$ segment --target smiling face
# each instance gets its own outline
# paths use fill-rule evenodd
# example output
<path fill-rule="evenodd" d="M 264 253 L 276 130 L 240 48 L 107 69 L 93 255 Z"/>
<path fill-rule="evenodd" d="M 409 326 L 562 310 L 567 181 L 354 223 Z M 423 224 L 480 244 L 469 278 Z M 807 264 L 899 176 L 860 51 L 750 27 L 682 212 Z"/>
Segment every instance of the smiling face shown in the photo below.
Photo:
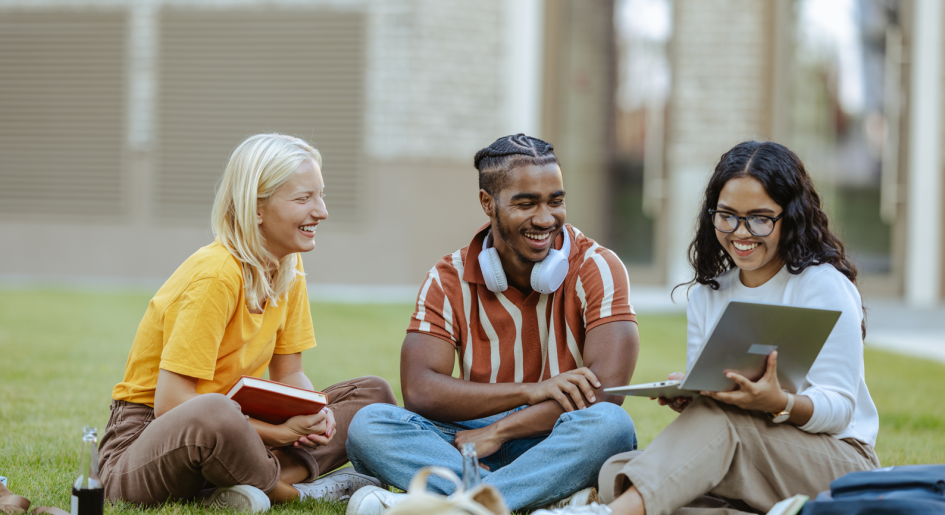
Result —
<path fill-rule="evenodd" d="M 303 162 L 289 180 L 280 186 L 269 199 L 258 205 L 257 220 L 264 247 L 278 259 L 297 252 L 307 252 L 313 250 L 315 246 L 314 238 L 316 226 L 329 216 L 323 198 L 324 184 L 319 166 L 311 159 Z"/>
<path fill-rule="evenodd" d="M 532 265 L 546 257 L 557 234 L 562 230 L 566 216 L 562 175 L 557 163 L 542 165 L 520 165 L 511 170 L 508 184 L 493 197 L 484 191 L 480 190 L 480 199 L 485 213 L 491 218 L 494 237 L 494 245 L 500 256 L 507 276 L 511 284 L 523 288 L 528 288 Z"/>
<path fill-rule="evenodd" d="M 770 235 L 762 237 L 751 234 L 746 227 L 745 220 L 741 220 L 736 231 L 727 234 L 716 230 L 718 241 L 740 269 L 740 277 L 743 284 L 750 287 L 760 286 L 776 275 L 783 266 L 783 262 L 779 255 L 780 228 L 782 221 L 776 222 Z M 766 192 L 761 182 L 749 176 L 745 176 L 731 179 L 724 185 L 720 193 L 716 209 L 741 216 L 760 215 L 775 217 L 781 214 L 783 210 Z"/>

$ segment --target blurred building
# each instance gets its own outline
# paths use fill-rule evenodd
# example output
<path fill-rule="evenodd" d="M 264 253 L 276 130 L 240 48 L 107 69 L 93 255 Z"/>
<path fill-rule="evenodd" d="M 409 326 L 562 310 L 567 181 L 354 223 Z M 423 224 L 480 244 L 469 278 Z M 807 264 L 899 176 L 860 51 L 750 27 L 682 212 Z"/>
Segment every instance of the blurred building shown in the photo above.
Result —
<path fill-rule="evenodd" d="M 650 276 L 671 285 L 692 278 L 685 254 L 706 180 L 723 152 L 745 139 L 767 139 L 784 143 L 797 152 L 812 175 L 832 221 L 861 272 L 860 288 L 868 295 L 899 297 L 916 306 L 941 303 L 945 289 L 945 232 L 942 112 L 943 4 L 934 0 L 770 0 L 621 0 L 616 10 L 619 69 L 612 185 L 622 207 L 623 230 L 611 231 L 613 247 L 623 250 L 644 242 L 645 253 L 621 252 L 632 259 L 640 281 Z M 640 23 L 642 14 L 652 21 Z"/>
<path fill-rule="evenodd" d="M 794 148 L 807 164 L 865 277 L 863 289 L 926 304 L 941 303 L 945 282 L 941 100 L 944 14 L 937 0 L 851 0 L 825 3 L 806 0 L 486 0 L 474 2 L 423 0 L 0 0 L 0 277 L 39 280 L 163 281 L 189 253 L 210 241 L 209 212 L 216 183 L 233 148 L 246 136 L 263 131 L 287 132 L 310 140 L 323 152 L 329 220 L 319 228 L 317 249 L 304 257 L 313 288 L 415 292 L 426 270 L 441 256 L 464 245 L 484 217 L 478 205 L 473 153 L 500 136 L 519 131 L 553 141 L 565 171 L 569 221 L 625 258 L 633 285 L 669 286 L 688 279 L 685 254 L 703 187 L 721 153 L 746 138 L 774 139 Z M 840 5 L 825 13 L 822 4 Z"/>

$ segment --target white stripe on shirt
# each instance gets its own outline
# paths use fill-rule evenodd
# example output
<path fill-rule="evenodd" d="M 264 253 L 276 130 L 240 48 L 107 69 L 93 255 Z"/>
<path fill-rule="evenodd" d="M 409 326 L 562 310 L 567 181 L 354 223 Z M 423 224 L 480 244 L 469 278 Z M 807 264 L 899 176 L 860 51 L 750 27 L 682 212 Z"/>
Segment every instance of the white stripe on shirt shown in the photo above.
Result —
<path fill-rule="evenodd" d="M 582 319 L 586 320 L 587 309 L 586 294 L 580 276 L 577 276 L 575 284 L 576 293 L 580 302 Z"/>
<path fill-rule="evenodd" d="M 479 309 L 480 321 L 487 336 L 490 342 L 491 356 L 491 366 L 490 383 L 495 383 L 499 369 L 500 363 L 499 340 L 498 336 L 491 323 L 487 315 L 481 299 L 479 300 Z"/>
<path fill-rule="evenodd" d="M 600 273 L 604 290 L 604 295 L 601 301 L 600 312 L 600 318 L 611 316 L 611 311 L 615 288 L 613 277 L 608 264 L 603 256 L 599 254 L 595 254 L 592 258 L 597 266 Z"/>
<path fill-rule="evenodd" d="M 421 322 L 420 327 L 420 331 L 430 332 L 430 323 L 424 320 L 425 316 L 425 308 L 426 296 L 435 274 L 437 274 L 435 267 L 428 273 L 427 279 L 420 293 L 417 305 L 418 305 L 417 316 L 416 315 L 417 320 Z"/>
<path fill-rule="evenodd" d="M 467 329 L 470 324 L 471 316 L 470 302 L 471 295 L 468 283 L 462 280 L 464 269 L 462 259 L 461 251 L 458 250 L 452 254 L 452 262 L 453 266 L 456 270 L 462 290 L 462 297 L 464 313 Z M 460 350 L 463 354 L 463 359 L 462 366 L 464 379 L 469 381 L 471 368 L 473 360 L 473 347 L 471 337 L 471 332 L 468 328 L 466 331 L 466 346 L 465 351 Z"/>
<path fill-rule="evenodd" d="M 523 370 L 523 363 L 522 328 L 523 324 L 521 311 L 502 293 L 497 293 L 496 296 L 502 305 L 511 316 L 515 329 L 515 338 L 513 350 L 514 360 L 514 379 L 516 383 L 521 383 L 524 375 Z"/>
<path fill-rule="evenodd" d="M 569 350 L 574 358 L 577 368 L 583 367 L 583 359 L 579 350 L 571 329 L 568 324 L 565 318 L 565 326 L 567 342 Z"/>
<path fill-rule="evenodd" d="M 549 326 L 549 333 L 548 337 L 549 345 L 547 346 L 550 377 L 555 377 L 560 373 L 558 360 L 557 347 L 557 340 L 555 336 L 554 311 L 555 294 L 551 294 L 550 300 L 552 304 L 551 309 L 552 317 Z"/>
<path fill-rule="evenodd" d="M 549 342 L 548 329 L 549 321 L 546 315 L 546 308 L 549 295 L 542 294 L 536 306 L 536 317 L 541 345 L 542 359 L 542 367 L 538 377 L 540 382 L 543 376 L 548 352 Z"/>

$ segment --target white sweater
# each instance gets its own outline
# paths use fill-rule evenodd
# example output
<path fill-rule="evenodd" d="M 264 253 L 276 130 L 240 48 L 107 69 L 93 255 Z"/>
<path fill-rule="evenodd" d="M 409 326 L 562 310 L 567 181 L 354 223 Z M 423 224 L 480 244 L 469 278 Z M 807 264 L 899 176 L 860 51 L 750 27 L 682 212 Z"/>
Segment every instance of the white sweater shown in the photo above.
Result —
<path fill-rule="evenodd" d="M 784 267 L 769 281 L 756 288 L 745 287 L 739 278 L 739 269 L 735 268 L 718 277 L 719 291 L 700 285 L 693 289 L 688 305 L 687 369 L 691 369 L 694 360 L 729 301 L 734 300 L 840 310 L 842 314 L 798 392 L 810 398 L 813 404 L 813 416 L 800 429 L 810 433 L 827 433 L 839 438 L 851 437 L 874 447 L 879 426 L 878 413 L 868 391 L 865 380 L 861 323 L 863 315 L 860 295 L 854 285 L 831 265 L 817 265 L 808 267 L 798 275 L 792 275 Z"/>

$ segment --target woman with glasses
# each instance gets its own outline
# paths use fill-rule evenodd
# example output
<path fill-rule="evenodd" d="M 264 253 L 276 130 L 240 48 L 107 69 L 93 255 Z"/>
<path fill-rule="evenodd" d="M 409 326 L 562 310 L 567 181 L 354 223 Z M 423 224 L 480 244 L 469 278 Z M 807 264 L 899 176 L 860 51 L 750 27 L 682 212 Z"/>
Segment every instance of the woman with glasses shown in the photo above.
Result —
<path fill-rule="evenodd" d="M 873 448 L 878 430 L 878 414 L 865 383 L 863 358 L 864 316 L 856 282 L 857 271 L 840 241 L 832 232 L 812 182 L 797 156 L 781 144 L 752 141 L 741 143 L 723 155 L 708 183 L 695 238 L 689 248 L 689 260 L 695 271 L 688 307 L 687 357 L 690 367 L 728 302 L 734 300 L 840 310 L 842 314 L 799 390 L 793 394 L 781 389 L 777 376 L 777 351 L 770 354 L 764 376 L 754 382 L 732 371 L 726 374 L 738 387 L 731 392 L 703 392 L 697 399 L 658 400 L 681 414 L 643 450 L 613 456 L 604 466 L 599 476 L 600 498 L 610 505 L 558 510 L 553 513 L 643 514 L 768 512 L 775 503 L 800 493 L 813 497 L 828 488 L 831 480 L 850 472 L 879 467 Z M 682 379 L 683 373 L 673 373 L 669 379 Z"/>

